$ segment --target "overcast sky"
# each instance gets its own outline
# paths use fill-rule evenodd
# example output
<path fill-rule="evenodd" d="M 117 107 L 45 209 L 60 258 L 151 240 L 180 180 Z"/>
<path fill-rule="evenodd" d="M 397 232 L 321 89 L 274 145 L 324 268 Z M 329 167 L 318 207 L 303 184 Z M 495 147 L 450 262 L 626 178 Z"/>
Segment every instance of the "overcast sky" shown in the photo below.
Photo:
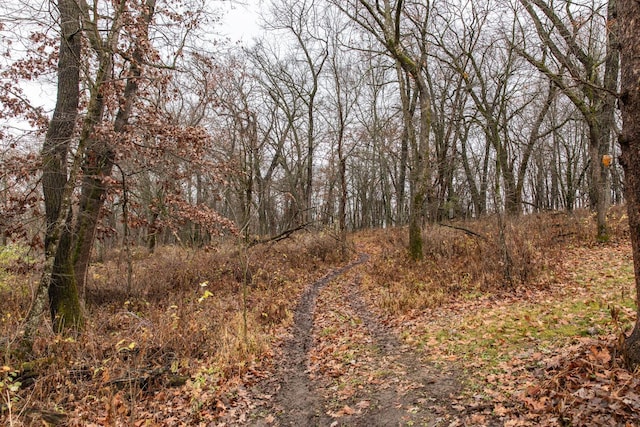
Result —
<path fill-rule="evenodd" d="M 224 17 L 222 27 L 219 31 L 229 37 L 232 42 L 241 41 L 250 42 L 253 37 L 259 34 L 260 30 L 259 26 L 260 10 L 266 2 L 263 0 L 245 0 L 243 5 L 236 2 L 225 2 L 223 9 L 228 12 Z"/>

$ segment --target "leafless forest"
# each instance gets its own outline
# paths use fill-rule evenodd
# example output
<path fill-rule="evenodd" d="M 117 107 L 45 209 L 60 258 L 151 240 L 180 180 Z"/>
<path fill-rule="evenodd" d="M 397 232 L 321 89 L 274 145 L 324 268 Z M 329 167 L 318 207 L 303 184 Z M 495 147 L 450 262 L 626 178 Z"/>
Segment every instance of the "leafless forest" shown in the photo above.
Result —
<path fill-rule="evenodd" d="M 0 5 L 0 268 L 1 322 L 0 419 L 10 424 L 129 425 L 583 425 L 585 416 L 596 424 L 634 425 L 640 415 L 640 380 L 633 369 L 640 364 L 640 328 L 637 324 L 636 276 L 640 276 L 640 95 L 637 88 L 640 6 L 632 0 L 273 0 L 260 2 L 260 33 L 235 44 L 221 35 L 222 3 L 199 0 L 46 1 L 10 0 Z"/>

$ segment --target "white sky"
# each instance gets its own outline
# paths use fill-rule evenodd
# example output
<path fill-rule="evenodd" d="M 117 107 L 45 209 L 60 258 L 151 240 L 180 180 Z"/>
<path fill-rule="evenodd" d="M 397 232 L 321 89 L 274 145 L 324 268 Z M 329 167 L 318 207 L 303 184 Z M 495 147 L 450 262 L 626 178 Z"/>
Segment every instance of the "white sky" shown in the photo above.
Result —
<path fill-rule="evenodd" d="M 251 40 L 261 32 L 259 21 L 260 21 L 260 10 L 267 3 L 263 0 L 245 0 L 241 2 L 229 2 L 225 1 L 222 7 L 227 13 L 223 18 L 223 22 L 220 31 L 223 35 L 228 36 L 232 42 L 236 42 L 241 41 L 246 43 L 251 42 Z"/>

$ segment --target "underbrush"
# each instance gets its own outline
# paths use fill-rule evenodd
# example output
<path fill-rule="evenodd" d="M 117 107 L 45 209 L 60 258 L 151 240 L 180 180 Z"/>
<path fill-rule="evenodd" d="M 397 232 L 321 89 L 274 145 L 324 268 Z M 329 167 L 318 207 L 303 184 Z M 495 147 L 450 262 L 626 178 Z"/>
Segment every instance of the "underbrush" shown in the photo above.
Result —
<path fill-rule="evenodd" d="M 210 250 L 193 250 L 176 247 L 160 247 L 153 255 L 134 247 L 130 264 L 126 253 L 117 251 L 108 252 L 90 268 L 85 296 L 86 329 L 78 336 L 66 338 L 52 334 L 49 322 L 45 321 L 28 360 L 18 356 L 12 348 L 31 298 L 33 282 L 24 274 L 13 274 L 11 285 L 0 288 L 0 298 L 13 303 L 3 306 L 0 347 L 5 351 L 0 374 L 0 423 L 15 425 L 39 424 L 66 419 L 67 425 L 105 425 L 146 423 L 192 424 L 214 420 L 224 409 L 232 386 L 270 360 L 273 344 L 282 337 L 291 321 L 296 302 L 304 287 L 332 267 L 341 263 L 339 243 L 328 233 L 300 233 L 284 241 L 247 248 L 230 241 L 222 241 Z"/>
<path fill-rule="evenodd" d="M 354 238 L 365 251 L 373 252 L 371 267 L 363 282 L 372 303 L 383 315 L 394 316 L 431 309 L 460 298 L 473 299 L 488 293 L 508 293 L 520 287 L 547 287 L 555 281 L 554 268 L 563 250 L 574 245 L 591 245 L 595 235 L 592 216 L 587 212 L 566 213 L 555 212 L 551 213 L 528 215 L 505 221 L 500 228 L 497 217 L 489 217 L 474 221 L 440 225 L 427 225 L 423 231 L 424 247 L 424 259 L 417 262 L 411 261 L 407 255 L 408 237 L 406 229 L 391 229 L 360 232 Z M 624 240 L 627 234 L 626 218 L 621 207 L 615 207 L 610 214 L 612 241 Z"/>
<path fill-rule="evenodd" d="M 284 338 L 303 288 L 342 263 L 340 243 L 329 233 L 300 233 L 280 242 L 247 247 L 231 241 L 221 241 L 208 250 L 194 250 L 178 247 L 159 247 L 153 255 L 138 247 L 129 252 L 108 250 L 90 268 L 87 288 L 83 291 L 87 324 L 81 335 L 66 338 L 52 334 L 49 322 L 44 321 L 30 358 L 20 357 L 14 349 L 23 316 L 27 312 L 38 276 L 37 262 L 30 260 L 24 270 L 25 253 L 14 250 L 0 254 L 0 298 L 3 302 L 0 335 L 3 360 L 0 364 L 0 423 L 18 426 L 65 422 L 69 425 L 191 425 L 215 421 L 239 400 L 238 391 L 263 377 L 274 362 L 274 344 Z M 553 410 L 558 400 L 577 393 L 584 403 L 601 382 L 581 392 L 580 382 L 568 387 L 567 375 L 576 375 L 570 366 L 554 364 L 562 346 L 574 346 L 600 336 L 610 337 L 621 331 L 611 320 L 612 307 L 623 324 L 628 325 L 635 308 L 628 285 L 632 278 L 625 216 L 617 206 L 610 212 L 611 242 L 605 245 L 594 243 L 594 222 L 590 213 L 526 215 L 499 228 L 497 218 L 425 227 L 424 259 L 416 263 L 407 258 L 407 229 L 391 229 L 359 232 L 352 237 L 358 252 L 367 252 L 371 259 L 359 273 L 362 294 L 387 322 L 398 327 L 405 342 L 421 349 L 435 363 L 455 363 L 474 380 L 467 384 L 475 397 L 494 400 L 493 416 L 525 418 L 527 406 L 534 405 L 539 413 Z M 604 375 L 624 375 L 610 366 L 618 359 L 601 345 L 582 344 L 581 372 L 602 379 Z M 545 372 L 560 378 L 556 385 L 543 383 Z M 593 358 L 605 368 L 591 373 Z M 600 258 L 588 259 L 592 251 L 602 254 Z M 518 396 L 514 386 L 527 393 Z"/>

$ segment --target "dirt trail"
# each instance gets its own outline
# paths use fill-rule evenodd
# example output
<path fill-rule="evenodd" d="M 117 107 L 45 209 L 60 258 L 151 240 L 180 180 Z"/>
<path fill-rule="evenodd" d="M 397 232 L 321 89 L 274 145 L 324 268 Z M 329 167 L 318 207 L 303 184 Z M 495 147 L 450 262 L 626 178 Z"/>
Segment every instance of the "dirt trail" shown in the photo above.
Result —
<path fill-rule="evenodd" d="M 347 425 L 378 426 L 405 425 L 450 425 L 449 413 L 450 397 L 458 392 L 460 387 L 454 374 L 422 362 L 420 356 L 409 346 L 401 343 L 396 334 L 388 328 L 384 327 L 369 310 L 360 293 L 359 277 L 346 283 L 344 287 L 348 294 L 346 300 L 373 339 L 374 345 L 377 350 L 371 363 L 378 366 L 385 371 L 383 384 L 368 390 L 370 402 L 369 410 L 345 420 Z"/>
<path fill-rule="evenodd" d="M 393 331 L 381 324 L 369 310 L 359 291 L 359 276 L 354 268 L 369 261 L 369 255 L 363 254 L 353 263 L 333 271 L 309 286 L 302 295 L 295 312 L 291 338 L 283 343 L 281 360 L 276 362 L 276 373 L 249 392 L 249 416 L 243 417 L 242 424 L 262 426 L 272 425 L 289 426 L 354 426 L 449 425 L 451 421 L 447 408 L 450 395 L 459 390 L 459 385 L 451 374 L 422 363 L 419 355 L 399 340 Z"/>
<path fill-rule="evenodd" d="M 369 256 L 361 255 L 358 260 L 344 267 L 333 271 L 314 283 L 306 289 L 302 296 L 294 314 L 293 337 L 284 344 L 284 359 L 280 370 L 281 386 L 276 398 L 276 406 L 283 409 L 279 419 L 282 426 L 322 425 L 330 425 L 330 420 L 324 412 L 322 403 L 307 373 L 308 355 L 312 342 L 312 332 L 317 295 L 330 281 L 356 266 L 367 261 Z"/>

